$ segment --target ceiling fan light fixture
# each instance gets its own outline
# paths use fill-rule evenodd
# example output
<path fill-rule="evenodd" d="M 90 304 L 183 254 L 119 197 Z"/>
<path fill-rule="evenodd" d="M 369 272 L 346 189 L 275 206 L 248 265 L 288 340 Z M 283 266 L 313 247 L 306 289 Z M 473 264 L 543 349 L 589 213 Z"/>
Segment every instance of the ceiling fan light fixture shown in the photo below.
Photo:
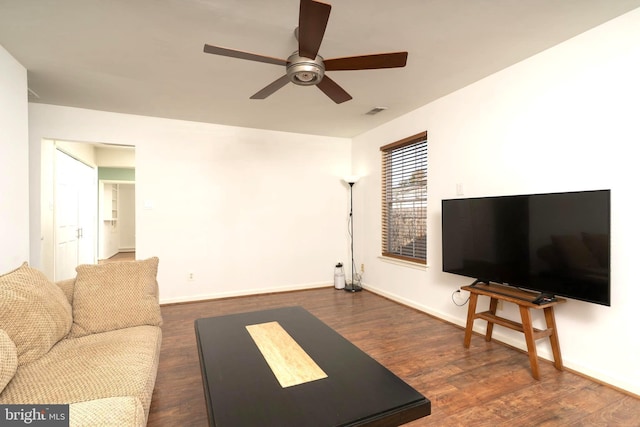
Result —
<path fill-rule="evenodd" d="M 295 84 L 305 86 L 318 84 L 323 79 L 325 68 L 322 58 L 318 55 L 315 59 L 311 59 L 299 56 L 298 52 L 294 52 L 287 60 L 286 72 L 291 82 Z"/>
<path fill-rule="evenodd" d="M 303 83 L 307 83 L 311 82 L 316 79 L 318 75 L 316 73 L 309 71 L 303 71 L 296 73 L 294 76 L 295 79 Z"/>
<path fill-rule="evenodd" d="M 294 31 L 295 37 L 298 41 L 298 48 L 287 60 L 218 46 L 205 44 L 203 49 L 205 53 L 282 66 L 286 66 L 286 73 L 250 97 L 250 99 L 264 99 L 280 89 L 290 82 L 303 86 L 310 86 L 314 85 L 335 103 L 339 104 L 351 100 L 352 96 L 348 93 L 337 83 L 328 76 L 325 77 L 325 71 L 369 70 L 405 67 L 407 60 L 408 52 L 399 52 L 383 53 L 332 58 L 325 60 L 318 54 L 327 26 L 331 10 L 331 5 L 320 0 L 300 0 L 299 25 Z"/>

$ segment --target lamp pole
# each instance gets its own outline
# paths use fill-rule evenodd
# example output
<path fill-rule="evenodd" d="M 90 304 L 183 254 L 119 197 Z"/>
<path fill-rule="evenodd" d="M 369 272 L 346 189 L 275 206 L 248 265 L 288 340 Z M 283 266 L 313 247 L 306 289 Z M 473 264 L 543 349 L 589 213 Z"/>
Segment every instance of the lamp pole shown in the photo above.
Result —
<path fill-rule="evenodd" d="M 350 226 L 351 248 L 351 267 L 352 273 L 351 280 L 351 284 L 347 284 L 344 289 L 345 291 L 352 292 L 357 292 L 362 290 L 361 286 L 356 284 L 355 279 L 356 275 L 355 274 L 354 247 L 353 230 L 353 185 L 357 182 L 357 178 L 355 179 L 350 179 L 347 181 L 350 186 L 350 207 L 349 222 Z"/>

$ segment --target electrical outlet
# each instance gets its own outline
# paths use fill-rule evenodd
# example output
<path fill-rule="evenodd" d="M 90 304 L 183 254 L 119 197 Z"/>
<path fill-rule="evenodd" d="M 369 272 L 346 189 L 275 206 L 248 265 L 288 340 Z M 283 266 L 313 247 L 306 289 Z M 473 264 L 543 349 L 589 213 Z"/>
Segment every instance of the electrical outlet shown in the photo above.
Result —
<path fill-rule="evenodd" d="M 191 281 L 195 280 L 194 275 L 194 273 L 192 272 L 188 272 L 187 277 L 189 281 Z"/>
<path fill-rule="evenodd" d="M 365 269 L 365 267 L 364 263 L 362 263 L 360 269 L 361 273 L 364 273 Z"/>

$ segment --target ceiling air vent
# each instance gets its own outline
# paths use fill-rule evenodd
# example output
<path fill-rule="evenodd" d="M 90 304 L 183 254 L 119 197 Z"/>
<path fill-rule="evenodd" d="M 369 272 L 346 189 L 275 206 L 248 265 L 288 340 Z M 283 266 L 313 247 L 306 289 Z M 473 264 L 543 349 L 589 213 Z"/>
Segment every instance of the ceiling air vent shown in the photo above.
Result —
<path fill-rule="evenodd" d="M 38 94 L 34 91 L 32 89 L 28 88 L 28 99 L 32 100 L 34 99 L 38 99 L 40 98 Z"/>
<path fill-rule="evenodd" d="M 374 108 L 367 112 L 366 115 L 375 115 L 389 108 L 387 107 L 374 107 Z"/>

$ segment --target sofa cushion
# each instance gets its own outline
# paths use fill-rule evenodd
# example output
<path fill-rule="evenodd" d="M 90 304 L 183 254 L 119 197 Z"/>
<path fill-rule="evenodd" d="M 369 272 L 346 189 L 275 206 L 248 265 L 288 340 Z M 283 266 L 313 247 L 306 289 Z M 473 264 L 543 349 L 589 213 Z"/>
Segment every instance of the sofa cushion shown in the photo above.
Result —
<path fill-rule="evenodd" d="M 4 330 L 0 329 L 0 394 L 16 373 L 17 365 L 17 350 L 15 344 Z"/>
<path fill-rule="evenodd" d="M 145 418 L 149 409 L 156 378 L 162 334 L 160 327 L 148 326 L 130 328 L 89 335 L 77 338 L 66 338 L 54 346 L 51 351 L 33 363 L 20 367 L 11 381 L 0 396 L 0 404 L 68 404 L 97 399 L 126 396 L 132 396 L 139 399 L 145 411 Z"/>
<path fill-rule="evenodd" d="M 160 326 L 162 320 L 158 300 L 158 285 L 156 279 L 158 264 L 158 258 L 154 257 L 146 260 L 110 263 L 98 265 L 81 265 L 76 268 L 77 273 L 73 296 L 73 324 L 70 336 L 77 337 L 93 333 L 102 332 L 142 325 Z"/>
<path fill-rule="evenodd" d="M 124 396 L 99 399 L 70 404 L 69 411 L 69 423 L 70 427 L 94 427 L 98 425 L 102 427 L 120 427 L 124 426 L 133 427 L 144 427 L 146 424 L 146 417 L 144 409 L 139 399 L 131 396 Z"/>
<path fill-rule="evenodd" d="M 0 329 L 4 329 L 16 346 L 19 366 L 36 360 L 49 351 L 54 344 L 67 335 L 70 330 L 72 322 L 72 312 L 71 307 L 62 290 L 48 280 L 43 273 L 30 267 L 25 262 L 22 266 L 0 277 Z"/>

